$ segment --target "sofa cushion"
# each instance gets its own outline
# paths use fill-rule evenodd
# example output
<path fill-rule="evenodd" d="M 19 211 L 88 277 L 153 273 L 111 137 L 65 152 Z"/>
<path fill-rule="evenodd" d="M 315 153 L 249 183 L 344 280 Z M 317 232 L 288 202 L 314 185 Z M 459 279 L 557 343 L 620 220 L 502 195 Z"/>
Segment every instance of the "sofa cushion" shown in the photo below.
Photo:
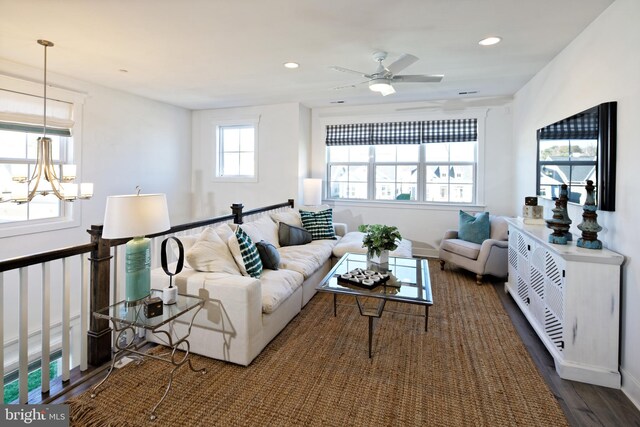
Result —
<path fill-rule="evenodd" d="M 490 227 L 489 212 L 481 212 L 476 214 L 475 216 L 460 210 L 459 213 L 459 220 L 458 237 L 463 240 L 470 242 L 481 244 L 482 242 L 490 237 Z"/>
<path fill-rule="evenodd" d="M 330 239 L 336 239 L 333 223 L 332 209 L 326 209 L 326 210 L 315 212 L 301 210 L 300 212 L 301 218 L 304 228 L 310 232 L 313 240 Z"/>
<path fill-rule="evenodd" d="M 302 228 L 303 226 L 301 221 L 300 214 L 296 209 L 288 208 L 282 211 L 273 213 L 272 212 L 271 217 L 277 224 L 281 223 L 285 223 L 297 227 Z"/>
<path fill-rule="evenodd" d="M 295 271 L 303 275 L 305 280 L 317 270 L 330 258 L 335 241 L 331 240 L 318 240 L 304 245 L 283 247 L 279 248 L 280 256 L 280 268 Z"/>
<path fill-rule="evenodd" d="M 259 254 L 256 247 L 249 236 L 243 231 L 239 225 L 236 229 L 235 234 L 230 237 L 228 241 L 229 248 L 241 273 L 246 276 L 250 276 L 255 278 L 259 277 L 263 269 Z"/>
<path fill-rule="evenodd" d="M 279 248 L 278 231 L 278 225 L 272 220 L 270 216 L 265 215 L 255 220 L 247 222 L 242 224 L 242 229 L 251 239 L 255 243 L 263 240 Z"/>
<path fill-rule="evenodd" d="M 304 280 L 300 273 L 290 270 L 281 269 L 279 270 L 264 270 L 260 277 L 262 297 L 262 312 L 268 314 L 274 312 L 297 288 L 301 286 Z"/>
<path fill-rule="evenodd" d="M 278 231 L 280 246 L 282 247 L 286 246 L 303 245 L 308 243 L 312 241 L 312 236 L 310 232 L 303 228 L 280 222 Z"/>
<path fill-rule="evenodd" d="M 280 256 L 278 251 L 276 247 L 270 243 L 263 240 L 256 243 L 255 244 L 259 254 L 261 261 L 264 269 L 277 270 L 280 262 Z"/>
<path fill-rule="evenodd" d="M 218 272 L 239 275 L 240 272 L 228 247 L 226 242 L 222 240 L 213 228 L 207 226 L 200 235 L 197 240 L 186 252 L 185 258 L 190 268 L 200 271 L 209 272 Z"/>
<path fill-rule="evenodd" d="M 481 244 L 479 244 L 459 239 L 448 239 L 442 241 L 441 245 L 441 249 L 464 257 L 475 261 L 478 257 L 480 252 Z"/>
<path fill-rule="evenodd" d="M 367 252 L 367 249 L 362 244 L 364 236 L 364 233 L 360 232 L 350 232 L 343 236 L 333 249 L 333 256 L 339 258 L 348 252 L 353 253 L 363 254 Z M 390 251 L 389 256 L 396 257 L 412 258 L 412 242 L 407 239 L 402 239 L 398 242 L 398 246 L 394 251 Z"/>

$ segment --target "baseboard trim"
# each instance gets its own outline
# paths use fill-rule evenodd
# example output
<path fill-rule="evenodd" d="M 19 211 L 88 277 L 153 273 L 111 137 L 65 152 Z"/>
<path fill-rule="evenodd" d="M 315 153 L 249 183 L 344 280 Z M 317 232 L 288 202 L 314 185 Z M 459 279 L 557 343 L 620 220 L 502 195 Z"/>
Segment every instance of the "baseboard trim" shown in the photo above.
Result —
<path fill-rule="evenodd" d="M 413 255 L 417 257 L 434 258 L 438 258 L 439 256 L 439 251 L 438 249 L 416 248 L 414 246 L 413 251 Z"/>
<path fill-rule="evenodd" d="M 621 388 L 623 392 L 636 407 L 640 410 L 640 381 L 624 369 L 620 368 L 620 371 L 622 375 L 622 384 Z"/>

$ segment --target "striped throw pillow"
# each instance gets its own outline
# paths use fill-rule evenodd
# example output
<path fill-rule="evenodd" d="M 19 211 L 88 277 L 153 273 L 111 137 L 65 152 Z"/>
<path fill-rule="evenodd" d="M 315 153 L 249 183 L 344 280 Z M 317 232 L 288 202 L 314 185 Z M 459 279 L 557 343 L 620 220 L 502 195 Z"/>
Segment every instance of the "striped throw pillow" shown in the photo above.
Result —
<path fill-rule="evenodd" d="M 237 227 L 235 234 L 239 246 L 240 252 L 245 269 L 248 275 L 255 278 L 258 278 L 262 272 L 263 266 L 257 248 L 248 235 L 243 231 L 241 227 Z"/>
<path fill-rule="evenodd" d="M 300 210 L 301 219 L 305 229 L 311 233 L 313 240 L 331 239 L 335 240 L 336 238 L 333 226 L 332 209 L 329 209 L 317 212 L 306 211 Z"/>

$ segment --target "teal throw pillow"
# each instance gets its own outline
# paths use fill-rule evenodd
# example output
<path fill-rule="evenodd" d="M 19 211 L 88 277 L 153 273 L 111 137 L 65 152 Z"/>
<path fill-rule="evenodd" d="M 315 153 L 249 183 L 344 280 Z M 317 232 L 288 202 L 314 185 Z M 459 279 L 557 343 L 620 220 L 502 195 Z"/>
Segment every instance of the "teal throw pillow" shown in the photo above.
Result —
<path fill-rule="evenodd" d="M 248 235 L 238 226 L 235 233 L 238 242 L 243 262 L 248 275 L 255 278 L 258 278 L 262 272 L 263 267 L 258 250 Z"/>
<path fill-rule="evenodd" d="M 262 241 L 255 243 L 257 249 L 262 263 L 264 269 L 277 270 L 280 262 L 280 255 L 275 246 L 263 240 Z"/>
<path fill-rule="evenodd" d="M 329 209 L 317 212 L 306 211 L 300 210 L 301 220 L 304 228 L 311 233 L 313 240 L 331 239 L 335 240 L 336 238 L 335 232 L 333 226 L 332 209 Z"/>
<path fill-rule="evenodd" d="M 301 245 L 309 243 L 312 241 L 312 235 L 306 229 L 294 226 L 281 222 L 280 222 L 278 231 L 279 239 L 280 246 L 290 246 Z"/>
<path fill-rule="evenodd" d="M 489 213 L 485 212 L 479 213 L 475 216 L 460 210 L 459 213 L 459 221 L 458 238 L 467 241 L 479 244 L 490 237 L 490 226 Z"/>

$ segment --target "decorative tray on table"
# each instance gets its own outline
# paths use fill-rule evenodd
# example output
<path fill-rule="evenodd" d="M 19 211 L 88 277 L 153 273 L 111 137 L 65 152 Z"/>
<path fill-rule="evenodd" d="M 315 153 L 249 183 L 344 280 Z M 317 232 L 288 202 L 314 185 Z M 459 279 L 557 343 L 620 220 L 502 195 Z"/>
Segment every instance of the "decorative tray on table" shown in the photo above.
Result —
<path fill-rule="evenodd" d="M 366 270 L 358 268 L 344 274 L 336 274 L 339 283 L 349 284 L 366 288 L 371 289 L 379 285 L 384 284 L 391 278 L 390 274 L 371 270 Z"/>

